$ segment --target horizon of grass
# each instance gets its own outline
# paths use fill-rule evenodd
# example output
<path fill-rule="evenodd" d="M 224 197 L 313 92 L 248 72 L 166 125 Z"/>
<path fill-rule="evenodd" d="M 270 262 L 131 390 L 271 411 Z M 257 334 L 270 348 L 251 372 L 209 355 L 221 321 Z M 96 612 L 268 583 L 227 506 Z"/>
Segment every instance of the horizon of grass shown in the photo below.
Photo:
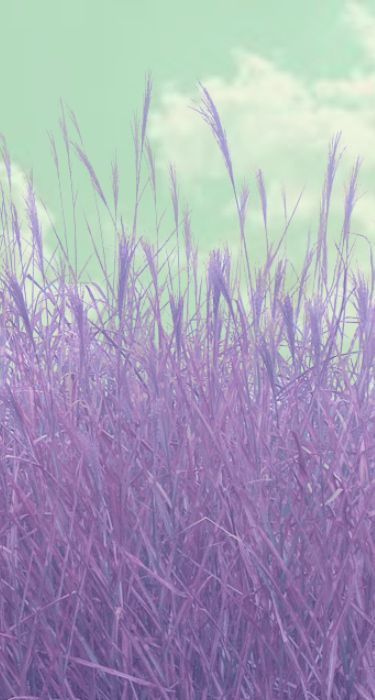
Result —
<path fill-rule="evenodd" d="M 237 210 L 241 253 L 234 276 L 229 249 L 210 251 L 205 275 L 198 276 L 197 249 L 193 244 L 188 209 L 180 216 L 176 172 L 170 169 L 174 229 L 161 244 L 154 161 L 146 134 L 152 83 L 147 76 L 141 125 L 135 120 L 136 193 L 133 223 L 127 230 L 119 213 L 119 179 L 117 163 L 112 164 L 112 206 L 107 198 L 84 148 L 75 114 L 70 115 L 79 143 L 70 140 L 64 114 L 61 123 L 70 176 L 73 222 L 76 218 L 71 159 L 74 152 L 88 173 L 98 205 L 103 206 L 112 221 L 118 247 L 113 270 L 88 225 L 95 256 L 103 274 L 103 284 L 79 282 L 76 225 L 71 257 L 66 221 L 50 259 L 45 257 L 31 179 L 27 201 L 33 248 L 26 257 L 13 203 L 7 213 L 3 195 L 2 225 L 7 251 L 0 287 L 0 697 L 7 700 L 65 698 L 72 700 L 194 699 L 370 700 L 375 686 L 374 657 L 375 534 L 374 463 L 374 266 L 370 247 L 371 279 L 351 270 L 351 222 L 360 162 L 354 165 L 344 204 L 344 219 L 332 276 L 328 273 L 327 234 L 330 199 L 338 162 L 339 134 L 330 143 L 316 246 L 308 248 L 296 282 L 287 286 L 287 261 L 278 255 L 296 207 L 275 244 L 267 236 L 267 198 L 261 170 L 256 174 L 267 242 L 264 265 L 254 269 L 246 231 L 247 185 L 238 192 L 226 135 L 212 97 L 202 85 L 202 105 L 196 110 L 209 126 L 223 155 Z M 137 236 L 137 224 L 142 196 L 141 167 L 146 153 L 155 206 L 157 247 Z M 176 237 L 174 269 L 164 247 Z M 51 139 L 61 194 L 60 167 L 55 141 Z M 3 151 L 11 191 L 11 161 L 5 145 Z"/>

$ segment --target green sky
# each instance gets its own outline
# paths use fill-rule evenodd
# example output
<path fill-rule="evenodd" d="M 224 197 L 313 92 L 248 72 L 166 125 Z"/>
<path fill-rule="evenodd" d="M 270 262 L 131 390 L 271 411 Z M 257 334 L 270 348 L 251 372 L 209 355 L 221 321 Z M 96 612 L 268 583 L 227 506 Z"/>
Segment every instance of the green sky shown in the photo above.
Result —
<path fill-rule="evenodd" d="M 332 250 L 340 229 L 344 200 L 344 184 L 357 155 L 364 157 L 359 190 L 365 195 L 358 203 L 352 229 L 369 237 L 374 243 L 375 96 L 375 8 L 372 2 L 336 0 L 330 2 L 225 0 L 191 0 L 187 3 L 164 0 L 63 0 L 4 0 L 1 4 L 0 64 L 2 68 L 0 130 L 5 135 L 15 168 L 14 195 L 21 207 L 26 188 L 22 173 L 33 169 L 36 194 L 48 207 L 58 228 L 61 224 L 57 182 L 49 146 L 48 131 L 57 136 L 61 158 L 64 152 L 59 127 L 60 99 L 76 113 L 87 151 L 106 193 L 110 194 L 110 161 L 117 150 L 120 169 L 120 209 L 126 221 L 130 221 L 134 195 L 134 161 L 130 125 L 133 113 L 141 108 L 146 71 L 152 71 L 153 89 L 149 136 L 155 152 L 160 195 L 159 210 L 169 206 L 162 235 L 170 234 L 173 218 L 168 196 L 168 162 L 176 164 L 182 206 L 189 203 L 192 213 L 192 233 L 203 255 L 226 241 L 234 255 L 238 249 L 239 238 L 232 194 L 224 165 L 210 130 L 189 107 L 199 96 L 198 80 L 208 89 L 220 113 L 229 140 L 237 183 L 248 182 L 250 189 L 248 226 L 249 246 L 255 259 L 264 235 L 254 173 L 262 167 L 269 196 L 270 236 L 277 239 L 284 218 L 281 192 L 284 187 L 290 211 L 303 186 L 306 191 L 288 238 L 286 251 L 297 264 L 305 250 L 308 228 L 315 237 L 319 211 L 320 191 L 323 180 L 329 142 L 336 132 L 342 130 L 341 145 L 347 147 L 337 178 L 330 231 Z M 79 209 L 85 211 L 95 230 L 95 208 L 82 165 L 74 160 L 75 185 L 80 192 Z M 147 197 L 139 232 L 153 242 L 151 209 L 152 197 Z M 79 253 L 84 260 L 92 248 L 83 225 L 79 231 Z M 66 213 L 71 237 L 69 186 L 65 176 Z M 369 252 L 362 243 L 357 258 L 365 268 Z M 53 239 L 46 220 L 41 218 L 47 247 Z M 103 216 L 103 224 L 108 243 L 112 234 Z"/>

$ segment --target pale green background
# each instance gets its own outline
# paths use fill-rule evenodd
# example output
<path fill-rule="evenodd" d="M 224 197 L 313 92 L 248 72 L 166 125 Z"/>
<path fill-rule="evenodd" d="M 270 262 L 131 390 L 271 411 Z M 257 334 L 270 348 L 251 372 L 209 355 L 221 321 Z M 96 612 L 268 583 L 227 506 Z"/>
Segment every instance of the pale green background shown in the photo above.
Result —
<path fill-rule="evenodd" d="M 337 177 L 330 231 L 332 249 L 341 229 L 345 184 L 357 154 L 364 157 L 360 180 L 360 193 L 365 195 L 358 203 L 352 229 L 374 241 L 375 107 L 375 2 L 279 0 L 233 0 L 191 0 L 187 3 L 174 0 L 63 0 L 2 0 L 0 22 L 1 107 L 0 124 L 16 167 L 15 191 L 20 208 L 25 194 L 22 173 L 33 169 L 37 197 L 46 203 L 58 228 L 61 224 L 57 184 L 47 133 L 54 132 L 63 159 L 62 139 L 58 127 L 60 98 L 76 113 L 89 157 L 109 198 L 110 194 L 110 162 L 117 149 L 120 168 L 120 209 L 128 223 L 131 219 L 134 194 L 134 158 L 130 125 L 134 110 L 140 114 L 146 71 L 152 71 L 153 87 L 149 135 L 156 156 L 160 198 L 159 213 L 168 204 L 168 215 L 160 232 L 163 239 L 174 226 L 168 195 L 168 161 L 176 164 L 182 205 L 188 203 L 191 209 L 193 235 L 204 257 L 209 249 L 227 242 L 234 256 L 238 250 L 239 236 L 232 194 L 224 165 L 210 130 L 189 107 L 199 96 L 198 80 L 205 85 L 216 103 L 229 139 L 238 188 L 245 178 L 250 187 L 248 230 L 249 249 L 255 259 L 262 247 L 263 229 L 254 173 L 262 167 L 269 196 L 271 238 L 277 238 L 283 222 L 282 187 L 286 189 L 289 211 L 304 185 L 306 189 L 296 221 L 290 232 L 286 251 L 298 265 L 305 250 L 308 228 L 315 238 L 329 140 L 342 129 L 342 146 L 348 146 Z M 95 208 L 82 165 L 74 158 L 75 185 L 80 191 L 79 203 L 95 229 Z M 146 196 L 139 233 L 153 242 L 152 196 Z M 82 221 L 79 230 L 79 250 L 81 263 L 92 249 Z M 368 268 L 368 249 L 362 244 L 357 257 L 364 270 Z M 70 238 L 72 234 L 68 181 L 65 177 L 66 207 Z M 42 217 L 46 250 L 54 243 L 46 219 Z M 102 213 L 108 247 L 113 236 L 108 220 Z"/>

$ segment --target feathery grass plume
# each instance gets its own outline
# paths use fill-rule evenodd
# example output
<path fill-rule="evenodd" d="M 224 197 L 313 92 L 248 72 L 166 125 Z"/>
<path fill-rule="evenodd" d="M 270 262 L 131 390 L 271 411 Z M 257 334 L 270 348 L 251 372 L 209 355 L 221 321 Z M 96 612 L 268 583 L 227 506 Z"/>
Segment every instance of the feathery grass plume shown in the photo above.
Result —
<path fill-rule="evenodd" d="M 374 337 L 375 307 L 373 297 L 373 289 L 370 289 L 368 282 L 362 272 L 360 272 L 353 276 L 354 288 L 354 299 L 353 303 L 358 319 L 358 335 L 361 339 L 360 342 L 363 349 L 362 353 L 363 359 L 362 373 L 363 377 L 362 381 L 366 382 L 365 376 L 369 383 L 372 372 L 375 350 L 375 335 Z"/>
<path fill-rule="evenodd" d="M 355 307 L 358 315 L 359 325 L 359 329 L 363 331 L 368 327 L 369 315 L 371 307 L 371 297 L 368 282 L 362 272 L 360 272 L 356 275 L 354 275 L 354 285 Z"/>
<path fill-rule="evenodd" d="M 221 250 L 213 250 L 210 254 L 208 265 L 208 292 L 209 296 L 212 296 L 213 307 L 214 325 L 216 325 L 221 291 L 222 265 Z"/>
<path fill-rule="evenodd" d="M 337 169 L 339 163 L 345 150 L 343 150 L 337 159 L 337 151 L 341 136 L 341 132 L 338 132 L 332 141 L 329 149 L 328 160 L 325 178 L 322 194 L 320 211 L 316 263 L 316 269 L 320 268 L 320 283 L 327 285 L 328 264 L 327 253 L 327 227 L 333 184 Z"/>
<path fill-rule="evenodd" d="M 264 275 L 261 269 L 256 276 L 255 287 L 253 301 L 254 317 L 253 322 L 256 333 L 259 333 L 262 310 L 265 298 L 265 286 Z"/>
<path fill-rule="evenodd" d="M 192 249 L 192 244 L 191 221 L 191 214 L 188 208 L 185 208 L 183 215 L 183 226 L 185 246 L 185 252 L 187 265 L 188 275 L 190 272 L 190 264 Z"/>
<path fill-rule="evenodd" d="M 276 392 L 276 385 L 275 368 L 274 353 L 270 349 L 270 345 L 266 338 L 262 335 L 259 342 L 259 351 L 264 363 L 269 379 L 272 390 L 275 396 Z"/>
<path fill-rule="evenodd" d="M 150 74 L 146 76 L 145 91 L 144 96 L 142 118 L 141 135 L 141 139 L 139 139 L 139 124 L 137 116 L 134 115 L 132 128 L 133 136 L 133 140 L 135 151 L 136 176 L 135 199 L 135 203 L 133 217 L 132 235 L 134 236 L 137 228 L 138 212 L 140 197 L 139 193 L 140 189 L 140 179 L 142 159 L 146 135 L 146 131 L 152 91 L 152 83 L 151 76 Z"/>
<path fill-rule="evenodd" d="M 71 144 L 66 122 L 64 105 L 62 100 L 60 100 L 60 106 L 62 115 L 59 121 L 67 156 L 69 176 L 71 201 L 72 205 L 73 219 L 74 247 L 74 268 L 76 276 L 78 272 L 78 262 L 77 239 L 77 229 L 76 206 L 76 196 L 74 194 L 74 187 L 71 158 Z M 62 211 L 63 209 L 63 203 L 62 205 Z"/>
<path fill-rule="evenodd" d="M 159 288 L 159 284 L 158 275 L 155 262 L 154 250 L 152 245 L 147 242 L 142 240 L 142 248 L 145 254 L 149 272 L 151 273 L 151 278 L 154 289 L 153 312 L 153 326 L 156 320 L 156 323 L 158 328 L 159 338 L 159 348 L 163 344 L 164 338 L 164 330 L 162 322 L 161 305 L 161 294 L 164 288 Z M 151 296 L 149 296 L 150 300 Z"/>
<path fill-rule="evenodd" d="M 278 261 L 274 277 L 274 287 L 272 305 L 272 314 L 273 318 L 275 318 L 278 302 L 282 292 L 285 279 L 286 260 L 283 260 Z"/>
<path fill-rule="evenodd" d="M 145 145 L 148 159 L 150 175 L 154 199 L 154 205 L 156 209 L 156 182 L 155 167 L 155 163 L 153 153 L 148 139 L 146 139 Z"/>
<path fill-rule="evenodd" d="M 306 287 L 308 280 L 308 273 L 314 257 L 314 251 L 310 247 L 310 231 L 309 233 L 306 252 L 303 266 L 301 274 L 299 277 L 298 288 L 298 295 L 296 311 L 296 316 L 298 317 L 302 300 Z"/>
<path fill-rule="evenodd" d="M 244 248 L 247 270 L 247 274 L 251 292 L 252 294 L 252 279 L 244 228 L 245 220 L 246 207 L 248 196 L 248 190 L 246 184 L 244 185 L 239 200 L 235 184 L 233 169 L 226 134 L 224 130 L 216 107 L 207 89 L 199 82 L 199 85 L 203 93 L 202 102 L 202 106 L 198 108 L 190 108 L 199 114 L 208 125 L 213 133 L 224 159 L 225 164 L 231 182 L 240 223 L 241 244 Z"/>
<path fill-rule="evenodd" d="M 346 254 L 348 256 L 349 238 L 349 229 L 353 210 L 356 203 L 355 195 L 357 187 L 357 183 L 359 171 L 361 165 L 362 159 L 358 158 L 352 170 L 352 174 L 350 179 L 349 186 L 346 190 L 345 203 L 345 210 L 342 234 L 342 238 L 343 248 L 345 244 Z"/>
<path fill-rule="evenodd" d="M 184 302 L 183 298 L 179 298 L 176 304 L 174 297 L 171 293 L 169 299 L 174 331 L 177 353 L 179 360 L 181 356 L 181 345 L 182 331 L 183 309 Z"/>
<path fill-rule="evenodd" d="M 145 91 L 144 95 L 143 108 L 142 119 L 141 142 L 141 149 L 140 151 L 142 155 L 144 146 L 146 133 L 149 110 L 151 101 L 152 89 L 152 83 L 151 76 L 149 73 L 146 77 Z"/>
<path fill-rule="evenodd" d="M 170 190 L 173 207 L 174 218 L 176 231 L 177 243 L 177 267 L 178 275 L 179 291 L 179 295 L 181 295 L 180 278 L 181 273 L 180 262 L 180 256 L 179 233 L 179 200 L 177 183 L 176 176 L 176 171 L 174 166 L 170 165 L 169 169 L 170 183 Z"/>
<path fill-rule="evenodd" d="M 321 301 L 316 300 L 308 303 L 308 309 L 310 328 L 311 340 L 311 344 L 313 351 L 314 362 L 318 367 L 321 357 L 322 343 L 323 327 L 322 329 L 323 317 L 323 307 Z"/>
<path fill-rule="evenodd" d="M 112 219 L 112 214 L 109 207 L 103 191 L 96 174 L 94 169 L 89 160 L 87 156 L 79 146 L 75 143 L 71 142 L 75 149 L 81 162 L 82 162 L 89 174 L 95 190 L 99 196 L 106 208 Z"/>
<path fill-rule="evenodd" d="M 113 162 L 111 166 L 112 168 L 112 189 L 114 202 L 115 216 L 115 221 L 117 218 L 118 203 L 119 185 L 119 174 L 117 158 L 117 153 Z"/>
<path fill-rule="evenodd" d="M 59 194 L 60 204 L 63 221 L 64 232 L 65 246 L 65 254 L 68 255 L 69 248 L 67 236 L 67 229 L 63 199 L 62 187 L 60 169 L 60 165 L 55 140 L 52 134 L 49 133 L 49 138 L 52 155 L 58 180 Z M 59 237 L 57 236 L 58 240 L 61 248 L 62 248 Z M 56 236 L 56 230 L 55 233 Z"/>
<path fill-rule="evenodd" d="M 285 323 L 289 348 L 294 362 L 295 360 L 295 333 L 294 312 L 291 300 L 289 294 L 287 294 L 282 304 L 282 311 Z"/>
<path fill-rule="evenodd" d="M 42 232 L 40 226 L 36 206 L 35 196 L 33 188 L 33 177 L 31 171 L 28 181 L 28 185 L 26 202 L 27 212 L 33 239 L 35 241 L 35 245 L 38 255 L 39 265 L 43 278 L 45 276 Z"/>
<path fill-rule="evenodd" d="M 127 283 L 130 269 L 130 265 L 134 255 L 135 248 L 130 249 L 130 244 L 126 237 L 123 223 L 121 220 L 122 229 L 122 233 L 119 245 L 119 250 L 118 255 L 119 261 L 118 284 L 118 313 L 121 324 L 123 313 L 123 307 Z"/>
<path fill-rule="evenodd" d="M 269 254 L 269 242 L 267 220 L 267 197 L 265 187 L 263 174 L 261 169 L 259 169 L 256 174 L 257 184 L 261 202 L 263 219 L 266 238 L 267 258 Z"/>
<path fill-rule="evenodd" d="M 222 125 L 217 109 L 207 89 L 200 83 L 198 83 L 203 93 L 202 104 L 201 108 L 191 107 L 191 109 L 199 114 L 209 126 L 213 133 L 223 156 L 226 167 L 234 190 L 235 190 L 235 186 L 233 169 L 228 144 L 227 137 Z"/>
<path fill-rule="evenodd" d="M 8 277 L 7 286 L 21 316 L 30 339 L 33 345 L 36 354 L 36 347 L 32 328 L 24 298 L 22 290 L 15 276 L 13 275 Z"/>
<path fill-rule="evenodd" d="M 15 206 L 12 201 L 11 205 L 12 223 L 12 229 L 15 235 L 22 267 L 23 269 L 23 257 L 21 239 L 21 235 L 20 230 L 17 210 Z"/>
<path fill-rule="evenodd" d="M 241 190 L 239 198 L 239 203 L 238 207 L 240 224 L 241 234 L 244 238 L 245 223 L 247 207 L 248 205 L 249 191 L 248 184 L 244 183 Z"/>
<path fill-rule="evenodd" d="M 81 132 L 79 126 L 77 118 L 74 111 L 73 110 L 69 110 L 70 119 L 76 131 L 82 147 L 83 147 L 83 140 Z"/>

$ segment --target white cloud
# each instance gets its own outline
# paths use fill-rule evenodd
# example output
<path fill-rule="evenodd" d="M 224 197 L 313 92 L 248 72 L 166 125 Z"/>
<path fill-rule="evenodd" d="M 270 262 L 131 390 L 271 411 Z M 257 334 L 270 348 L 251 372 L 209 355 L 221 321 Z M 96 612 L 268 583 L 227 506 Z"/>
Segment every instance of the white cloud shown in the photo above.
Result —
<path fill-rule="evenodd" d="M 331 205 L 331 213 L 334 219 L 342 220 L 344 201 L 344 188 L 357 157 L 363 157 L 359 181 L 359 192 L 366 191 L 365 182 L 373 178 L 375 167 L 375 70 L 363 75 L 359 69 L 344 79 L 318 80 L 311 84 L 290 72 L 281 69 L 273 62 L 241 48 L 232 51 L 235 67 L 233 77 L 230 81 L 218 76 L 203 76 L 201 81 L 209 92 L 217 108 L 228 139 L 237 184 L 245 178 L 251 185 L 249 220 L 261 222 L 260 207 L 254 181 L 255 170 L 262 168 L 266 181 L 270 212 L 278 231 L 284 220 L 281 195 L 283 185 L 289 193 L 290 208 L 303 187 L 306 186 L 296 217 L 306 230 L 311 225 L 314 232 L 318 222 L 321 191 L 326 167 L 329 143 L 337 132 L 342 131 L 339 152 L 346 148 L 338 169 Z M 159 110 L 151 111 L 149 136 L 157 146 L 157 162 L 163 172 L 170 161 L 175 163 L 180 182 L 198 195 L 207 180 L 224 180 L 228 178 L 223 159 L 208 125 L 188 107 L 199 102 L 200 92 L 185 95 L 174 87 L 164 90 Z M 344 7 L 342 17 L 350 26 L 352 35 L 357 36 L 368 58 L 375 59 L 375 18 L 358 2 L 349 2 Z M 375 240 L 373 199 L 368 192 L 357 204 L 353 216 L 353 228 L 369 235 Z M 228 200 L 222 203 L 222 213 L 235 217 L 234 203 L 228 194 Z"/>

